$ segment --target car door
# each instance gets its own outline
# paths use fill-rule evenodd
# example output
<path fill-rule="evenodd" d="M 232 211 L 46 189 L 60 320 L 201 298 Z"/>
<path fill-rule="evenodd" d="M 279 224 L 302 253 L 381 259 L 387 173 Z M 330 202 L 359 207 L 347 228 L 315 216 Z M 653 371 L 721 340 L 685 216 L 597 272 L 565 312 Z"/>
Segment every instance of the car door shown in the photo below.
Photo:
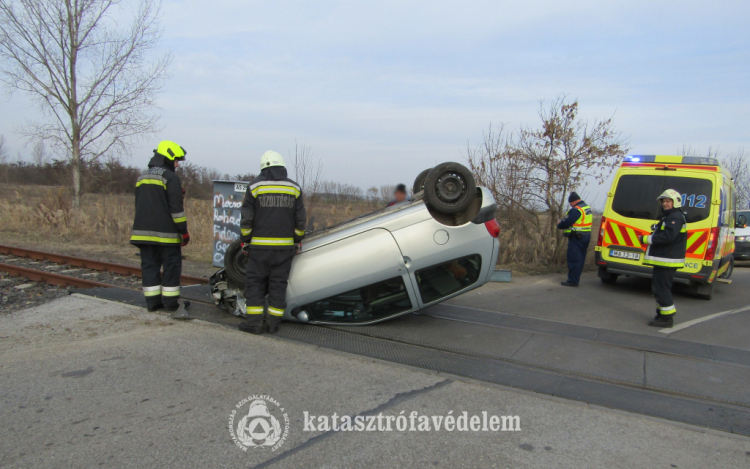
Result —
<path fill-rule="evenodd" d="M 379 321 L 417 309 L 417 301 L 400 248 L 389 231 L 376 228 L 306 251 L 294 259 L 288 290 L 288 310 L 298 307 L 308 312 L 310 322 L 321 323 L 331 323 L 364 324 Z"/>
<path fill-rule="evenodd" d="M 494 238 L 488 235 L 486 227 L 482 224 L 478 225 L 471 223 L 455 227 L 443 225 L 431 219 L 394 231 L 393 234 L 402 252 L 420 308 L 440 301 L 477 283 L 480 278 L 486 278 L 493 263 L 487 258 L 492 255 Z"/>

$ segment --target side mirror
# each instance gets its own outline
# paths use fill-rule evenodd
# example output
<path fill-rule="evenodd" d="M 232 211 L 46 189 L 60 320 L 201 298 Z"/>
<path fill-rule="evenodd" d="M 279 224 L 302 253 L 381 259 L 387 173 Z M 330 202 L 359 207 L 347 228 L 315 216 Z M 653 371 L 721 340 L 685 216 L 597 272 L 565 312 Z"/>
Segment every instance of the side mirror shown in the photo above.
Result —
<path fill-rule="evenodd" d="M 747 220 L 745 215 L 739 215 L 736 222 L 736 227 L 739 228 L 745 228 L 747 225 Z"/>

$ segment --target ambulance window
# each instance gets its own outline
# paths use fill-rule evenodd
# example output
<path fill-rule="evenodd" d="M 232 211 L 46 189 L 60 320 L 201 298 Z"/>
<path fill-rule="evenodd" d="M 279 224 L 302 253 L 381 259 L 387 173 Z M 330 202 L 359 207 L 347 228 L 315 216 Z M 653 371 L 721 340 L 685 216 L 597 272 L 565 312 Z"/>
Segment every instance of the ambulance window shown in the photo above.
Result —
<path fill-rule="evenodd" d="M 314 321 L 344 323 L 362 323 L 384 318 L 412 309 L 412 305 L 402 277 L 395 277 L 390 279 L 344 293 L 309 304 L 304 307 L 310 314 L 310 320 Z"/>
<path fill-rule="evenodd" d="M 669 189 L 673 189 L 679 192 L 682 196 L 683 211 L 685 214 L 688 223 L 694 223 L 705 219 L 709 217 L 711 209 L 713 186 L 712 181 L 708 179 L 679 177 L 668 176 L 664 178 L 663 190 Z"/>
<path fill-rule="evenodd" d="M 654 175 L 625 175 L 620 177 L 612 204 L 612 210 L 618 214 L 626 217 L 653 220 L 657 219 L 659 215 L 659 205 L 657 198 L 665 189 L 673 189 L 682 194 L 683 211 L 689 224 L 706 219 L 710 214 L 713 189 L 712 181 L 708 179 Z"/>
<path fill-rule="evenodd" d="M 481 255 L 471 255 L 418 270 L 415 273 L 422 300 L 425 304 L 447 296 L 473 284 L 478 280 L 481 267 Z"/>
<path fill-rule="evenodd" d="M 659 175 L 623 175 L 619 180 L 612 204 L 612 209 L 618 214 L 627 217 L 653 220 L 657 219 L 659 207 L 657 199 L 662 190 L 662 185 L 664 177 Z"/>

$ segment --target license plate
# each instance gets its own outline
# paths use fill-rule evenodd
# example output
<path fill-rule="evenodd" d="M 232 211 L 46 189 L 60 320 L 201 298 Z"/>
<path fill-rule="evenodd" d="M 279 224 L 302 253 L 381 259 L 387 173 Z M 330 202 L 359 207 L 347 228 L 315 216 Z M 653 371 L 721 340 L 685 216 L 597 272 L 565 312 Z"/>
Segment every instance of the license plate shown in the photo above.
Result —
<path fill-rule="evenodd" d="M 612 257 L 633 260 L 637 261 L 640 260 L 640 253 L 623 251 L 615 250 L 610 250 L 610 256 Z"/>

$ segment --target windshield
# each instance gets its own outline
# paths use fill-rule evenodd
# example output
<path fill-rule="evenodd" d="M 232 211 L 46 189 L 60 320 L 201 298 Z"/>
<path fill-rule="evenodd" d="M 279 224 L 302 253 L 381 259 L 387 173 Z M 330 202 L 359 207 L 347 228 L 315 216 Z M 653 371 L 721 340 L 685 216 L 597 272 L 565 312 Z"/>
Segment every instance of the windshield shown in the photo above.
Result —
<path fill-rule="evenodd" d="M 618 214 L 626 217 L 653 220 L 658 219 L 660 212 L 660 205 L 657 199 L 660 194 L 667 189 L 674 189 L 682 195 L 682 209 L 689 224 L 706 219 L 710 215 L 711 197 L 713 190 L 712 181 L 708 179 L 654 175 L 625 175 L 620 177 L 612 204 L 612 209 Z"/>

